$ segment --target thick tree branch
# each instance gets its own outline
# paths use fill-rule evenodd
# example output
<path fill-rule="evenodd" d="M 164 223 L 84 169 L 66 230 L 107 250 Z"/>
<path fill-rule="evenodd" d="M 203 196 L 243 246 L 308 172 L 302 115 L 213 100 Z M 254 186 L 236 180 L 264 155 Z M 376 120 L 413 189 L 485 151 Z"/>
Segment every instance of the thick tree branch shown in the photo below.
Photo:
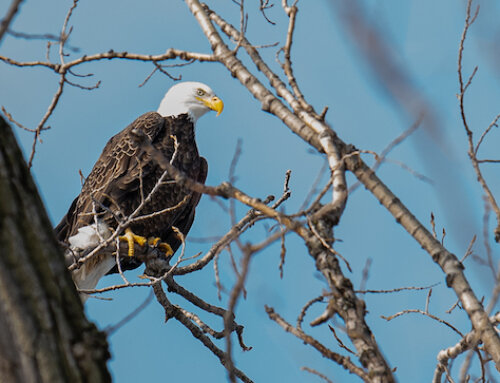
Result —
<path fill-rule="evenodd" d="M 109 355 L 105 338 L 85 317 L 82 305 L 53 234 L 50 222 L 11 130 L 0 116 L 0 246 L 2 250 L 0 254 L 0 381 L 12 383 L 37 382 L 109 382 L 110 378 L 106 365 Z"/>
<path fill-rule="evenodd" d="M 446 276 L 447 287 L 452 287 L 469 317 L 475 330 L 480 333 L 486 349 L 494 360 L 498 369 L 500 369 L 500 339 L 489 319 L 481 303 L 477 298 L 465 276 L 462 264 L 455 255 L 451 253 L 428 231 L 375 174 L 359 157 L 351 157 L 346 160 L 346 165 L 366 187 L 424 249 L 441 268 Z"/>
<path fill-rule="evenodd" d="M 168 299 L 160 284 L 156 284 L 153 288 L 158 302 L 163 306 L 165 311 L 166 321 L 172 318 L 174 318 L 187 328 L 196 339 L 197 339 L 215 355 L 219 360 L 221 364 L 233 373 L 243 382 L 248 383 L 252 383 L 252 380 L 247 377 L 242 371 L 228 364 L 227 354 L 220 349 L 204 334 L 202 330 L 191 321 L 178 306 L 172 305 Z"/>
<path fill-rule="evenodd" d="M 262 60 L 258 61 L 259 67 L 268 77 L 279 94 L 289 98 L 289 104 L 294 105 L 297 115 L 292 113 L 258 81 L 232 53 L 222 40 L 212 24 L 203 6 L 196 0 L 187 0 L 186 2 L 199 23 L 212 46 L 214 53 L 219 59 L 250 91 L 254 96 L 262 102 L 264 109 L 277 116 L 296 133 L 312 144 L 321 152 L 326 153 L 332 174 L 334 189 L 332 203 L 314 218 L 322 225 L 325 224 L 331 228 L 332 224 L 337 223 L 344 209 L 347 197 L 347 191 L 340 148 L 342 148 L 336 135 L 329 127 L 301 108 L 299 104 L 277 76 L 271 72 Z M 362 363 L 370 368 L 370 373 L 380 377 L 381 381 L 393 381 L 392 374 L 388 366 L 373 339 L 371 332 L 364 322 L 364 310 L 355 310 L 350 313 L 359 316 L 356 325 L 361 325 L 361 336 L 356 337 L 360 353 L 369 350 L 362 359 Z M 318 254 L 326 252 L 324 246 L 312 233 L 299 232 L 280 217 L 279 222 L 297 233 L 307 242 L 314 259 L 318 258 Z M 324 267 L 322 265 L 317 268 L 325 272 L 331 288 L 336 288 L 335 283 L 330 283 L 331 279 L 326 270 L 330 264 Z M 247 41 L 242 38 L 242 45 L 256 57 L 257 53 L 254 49 L 250 49 Z M 225 26 L 231 34 L 234 29 L 226 23 L 220 20 L 219 24 Z M 327 249 L 325 258 L 335 257 Z M 336 272 L 342 275 L 339 267 Z M 351 287 L 352 297 L 356 299 Z M 328 222 L 323 221 L 328 217 Z"/>
<path fill-rule="evenodd" d="M 415 238 L 440 266 L 445 273 L 448 286 L 452 287 L 462 303 L 475 329 L 481 333 L 486 349 L 492 356 L 500 370 L 500 339 L 490 322 L 481 304 L 475 295 L 463 273 L 463 267 L 455 256 L 445 249 L 396 197 L 362 160 L 357 154 L 344 160 L 348 169 L 353 172 L 364 185 L 389 211 L 406 230 Z M 325 151 L 323 145 L 320 141 L 322 133 L 330 135 L 332 143 L 340 153 L 349 153 L 354 149 L 349 147 L 341 140 L 322 121 L 316 120 L 304 110 L 296 109 L 298 116 L 292 112 L 264 87 L 231 52 L 214 27 L 206 10 L 198 0 L 185 0 L 188 6 L 200 25 L 211 45 L 215 55 L 227 68 L 262 104 L 263 109 L 273 114 L 279 118 L 295 133 L 321 152 Z M 271 76 L 274 82 L 280 79 Z M 287 89 L 283 85 L 279 89 Z"/>

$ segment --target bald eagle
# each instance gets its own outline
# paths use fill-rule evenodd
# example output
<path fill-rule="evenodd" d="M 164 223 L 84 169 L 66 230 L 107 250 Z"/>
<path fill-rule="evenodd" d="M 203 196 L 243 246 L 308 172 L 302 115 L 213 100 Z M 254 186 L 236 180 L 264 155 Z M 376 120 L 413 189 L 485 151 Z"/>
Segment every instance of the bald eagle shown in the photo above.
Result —
<path fill-rule="evenodd" d="M 129 255 L 133 255 L 132 250 L 135 242 L 143 245 L 149 236 L 161 240 L 168 254 L 175 252 L 182 242 L 172 227 L 176 228 L 186 236 L 191 227 L 200 195 L 177 184 L 148 154 L 137 141 L 133 132 L 139 130 L 147 136 L 155 148 L 160 151 L 171 164 L 191 178 L 201 183 L 205 182 L 208 168 L 206 160 L 199 155 L 195 139 L 195 124 L 200 117 L 210 110 L 217 111 L 217 116 L 223 111 L 223 103 L 207 85 L 197 82 L 181 82 L 170 88 L 159 105 L 157 112 L 148 112 L 139 117 L 127 127 L 109 140 L 91 172 L 86 179 L 80 193 L 55 229 L 57 239 L 71 248 L 66 253 L 67 258 L 72 259 L 75 250 L 93 249 L 104 239 L 109 238 L 118 224 L 135 211 L 137 217 L 126 229 L 126 233 L 119 238 L 129 243 Z M 115 257 L 98 254 L 73 272 L 73 280 L 79 289 L 94 289 L 101 277 L 108 273 L 117 271 Z M 121 262 L 122 269 L 132 269 L 141 265 L 135 258 L 130 257 Z M 135 210 L 146 200 L 139 212 Z M 81 294 L 82 300 L 86 300 L 86 294 Z M 158 181 L 163 174 L 163 178 L 158 186 Z"/>

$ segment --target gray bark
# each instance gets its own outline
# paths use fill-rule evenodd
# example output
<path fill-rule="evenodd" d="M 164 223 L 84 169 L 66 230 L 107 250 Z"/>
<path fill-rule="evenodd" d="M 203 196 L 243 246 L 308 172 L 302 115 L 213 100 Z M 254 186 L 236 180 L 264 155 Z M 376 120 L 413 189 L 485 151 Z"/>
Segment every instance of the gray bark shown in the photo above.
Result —
<path fill-rule="evenodd" d="M 52 226 L 47 216 L 35 185 L 10 127 L 0 115 L 0 381 L 5 383 L 58 382 L 107 382 L 111 381 L 106 365 L 109 354 L 106 339 L 85 317 L 83 307 L 64 262 L 64 258 L 52 231 Z"/>

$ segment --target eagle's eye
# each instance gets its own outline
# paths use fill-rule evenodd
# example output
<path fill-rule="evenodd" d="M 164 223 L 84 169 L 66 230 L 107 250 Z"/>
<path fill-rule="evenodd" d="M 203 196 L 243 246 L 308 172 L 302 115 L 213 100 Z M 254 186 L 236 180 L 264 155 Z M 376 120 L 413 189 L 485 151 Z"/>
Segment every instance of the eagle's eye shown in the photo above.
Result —
<path fill-rule="evenodd" d="M 201 89 L 198 89 L 197 91 L 197 95 L 201 97 L 205 95 L 205 91 Z"/>

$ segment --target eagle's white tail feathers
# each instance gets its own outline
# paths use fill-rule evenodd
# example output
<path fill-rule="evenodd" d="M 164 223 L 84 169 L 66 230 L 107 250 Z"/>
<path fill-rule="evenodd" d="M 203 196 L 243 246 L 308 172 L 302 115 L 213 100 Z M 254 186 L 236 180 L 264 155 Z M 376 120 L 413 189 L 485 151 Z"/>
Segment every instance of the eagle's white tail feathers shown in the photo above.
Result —
<path fill-rule="evenodd" d="M 77 234 L 69 238 L 70 249 L 65 254 L 68 261 L 72 264 L 74 251 L 82 251 L 95 248 L 103 240 L 108 239 L 111 235 L 111 230 L 104 222 L 98 221 L 97 225 L 93 224 L 79 228 Z M 116 265 L 115 258 L 111 255 L 101 256 L 98 263 L 91 260 L 72 272 L 72 277 L 77 288 L 86 290 L 95 288 L 99 280 Z M 82 302 L 85 302 L 89 294 L 80 294 Z"/>

